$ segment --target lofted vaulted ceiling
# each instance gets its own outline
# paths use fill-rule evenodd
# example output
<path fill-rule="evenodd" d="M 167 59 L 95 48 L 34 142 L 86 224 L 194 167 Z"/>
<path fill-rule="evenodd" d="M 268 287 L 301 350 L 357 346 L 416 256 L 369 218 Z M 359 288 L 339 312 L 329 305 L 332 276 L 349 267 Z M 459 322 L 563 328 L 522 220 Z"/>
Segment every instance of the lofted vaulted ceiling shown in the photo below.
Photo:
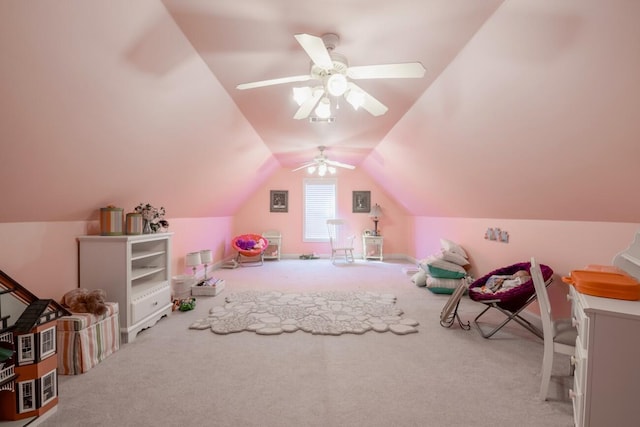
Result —
<path fill-rule="evenodd" d="M 234 2 L 164 0 L 164 4 L 181 30 L 282 166 L 291 168 L 310 159 L 321 145 L 329 147 L 328 154 L 342 161 L 358 164 L 372 151 L 457 55 L 503 1 L 489 0 L 479 2 L 407 0 L 391 2 L 381 0 L 327 1 L 254 0 Z M 351 66 L 411 62 L 421 62 L 427 70 L 424 78 L 415 79 L 381 79 L 359 80 L 357 84 L 390 108 L 386 114 L 376 117 L 361 109 L 355 112 L 346 102 L 334 115 L 336 121 L 328 124 L 292 119 L 298 107 L 292 99 L 292 87 L 304 85 L 291 83 L 242 91 L 235 89 L 241 83 L 306 74 L 310 71 L 310 59 L 293 36 L 300 33 L 322 36 L 327 33 L 337 34 L 341 40 L 334 50 L 347 57 Z M 156 43 L 151 31 L 140 43 Z M 163 65 L 180 66 L 178 57 L 176 63 Z"/>
<path fill-rule="evenodd" d="M 640 39 L 640 1 L 552 0 L 330 0 L 322 2 L 307 0 L 70 0 L 59 2 L 7 0 L 0 2 L 0 161 L 0 222 L 95 220 L 97 208 L 113 203 L 129 209 L 141 202 L 164 204 L 172 218 L 230 216 L 281 167 L 292 169 L 316 155 L 318 145 L 326 146 L 329 159 L 358 165 L 410 214 L 415 216 L 637 222 L 640 217 L 640 199 L 633 197 L 640 174 L 636 161 L 640 156 L 640 52 L 635 42 Z M 338 50 L 353 66 L 420 61 L 427 70 L 421 79 L 360 80 L 357 84 L 390 108 L 380 117 L 342 105 L 331 124 L 292 119 L 297 109 L 289 84 L 239 91 L 237 84 L 308 73 L 311 61 L 293 36 L 300 33 L 340 35 Z"/>

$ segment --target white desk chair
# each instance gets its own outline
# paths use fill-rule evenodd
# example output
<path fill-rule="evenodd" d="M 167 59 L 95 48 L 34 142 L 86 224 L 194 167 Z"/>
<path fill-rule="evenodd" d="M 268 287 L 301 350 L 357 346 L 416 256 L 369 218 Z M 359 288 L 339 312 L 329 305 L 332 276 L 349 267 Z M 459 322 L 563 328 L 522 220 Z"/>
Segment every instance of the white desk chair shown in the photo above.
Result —
<path fill-rule="evenodd" d="M 530 272 L 535 288 L 540 309 L 540 314 L 543 328 L 544 350 L 540 396 L 540 400 L 547 400 L 548 391 L 553 363 L 554 354 L 558 353 L 570 356 L 574 355 L 577 335 L 577 330 L 572 324 L 570 319 L 560 319 L 554 321 L 551 312 L 551 308 L 547 291 L 541 270 L 535 259 L 532 256 Z"/>
<path fill-rule="evenodd" d="M 344 253 L 345 261 L 351 263 L 355 262 L 353 253 L 354 247 L 355 234 L 348 234 L 347 225 L 344 220 L 338 219 L 333 219 L 331 220 L 327 220 L 327 224 L 331 249 L 331 261 L 335 264 L 335 257 L 337 253 L 342 252 Z"/>

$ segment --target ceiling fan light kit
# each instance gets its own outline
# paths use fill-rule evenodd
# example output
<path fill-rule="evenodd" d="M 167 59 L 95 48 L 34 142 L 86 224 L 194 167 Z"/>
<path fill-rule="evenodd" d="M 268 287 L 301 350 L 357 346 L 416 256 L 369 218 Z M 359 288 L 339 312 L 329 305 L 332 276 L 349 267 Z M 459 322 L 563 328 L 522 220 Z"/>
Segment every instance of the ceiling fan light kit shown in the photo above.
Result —
<path fill-rule="evenodd" d="M 332 74 L 327 80 L 327 91 L 333 96 L 341 96 L 347 91 L 348 85 L 347 78 L 342 74 L 336 73 L 338 74 Z"/>
<path fill-rule="evenodd" d="M 347 58 L 334 51 L 340 40 L 336 34 L 326 34 L 321 37 L 305 34 L 295 34 L 295 38 L 308 55 L 312 62 L 309 74 L 280 78 L 249 83 L 239 84 L 236 89 L 242 90 L 295 82 L 320 81 L 314 86 L 309 86 L 293 88 L 294 101 L 300 106 L 293 118 L 298 120 L 310 117 L 313 111 L 319 119 L 328 119 L 331 115 L 331 100 L 329 96 L 337 98 L 341 96 L 356 110 L 361 107 L 374 116 L 379 116 L 385 114 L 388 108 L 378 100 L 355 84 L 350 80 L 393 78 L 422 78 L 426 70 L 420 62 L 385 64 L 350 67 Z M 336 110 L 339 105 L 336 100 Z"/>
<path fill-rule="evenodd" d="M 345 94 L 345 98 L 350 105 L 357 111 L 364 103 L 365 97 L 363 92 L 356 89 L 352 88 Z"/>
<path fill-rule="evenodd" d="M 319 146 L 320 154 L 311 161 L 304 164 L 293 170 L 294 172 L 305 168 L 309 174 L 314 174 L 316 171 L 320 177 L 324 177 L 328 173 L 332 175 L 337 172 L 337 167 L 354 170 L 355 166 L 348 164 L 335 161 L 328 159 L 324 154 L 325 146 Z"/>
<path fill-rule="evenodd" d="M 311 87 L 305 86 L 307 87 L 294 87 L 293 90 L 293 97 L 298 106 L 300 106 L 307 100 L 312 97 L 312 91 Z"/>
<path fill-rule="evenodd" d="M 315 110 L 315 112 L 316 116 L 320 118 L 325 119 L 329 118 L 331 115 L 330 100 L 326 97 L 325 97 L 321 99 L 321 100 L 318 104 Z"/>

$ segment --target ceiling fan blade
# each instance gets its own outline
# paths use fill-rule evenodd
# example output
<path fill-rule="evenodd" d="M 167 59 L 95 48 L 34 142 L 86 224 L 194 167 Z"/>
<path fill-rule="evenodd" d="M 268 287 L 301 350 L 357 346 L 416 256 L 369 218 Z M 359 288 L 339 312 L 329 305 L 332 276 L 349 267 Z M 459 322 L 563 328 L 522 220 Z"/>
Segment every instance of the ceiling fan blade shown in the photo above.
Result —
<path fill-rule="evenodd" d="M 247 83 L 239 84 L 236 87 L 237 89 L 242 90 L 250 89 L 280 84 L 296 82 L 302 82 L 306 81 L 311 80 L 312 77 L 308 74 L 306 75 L 292 76 L 288 77 L 266 80 Z"/>
<path fill-rule="evenodd" d="M 349 164 L 343 163 L 336 161 L 329 160 L 325 160 L 325 164 L 326 163 L 329 165 L 344 168 L 353 170 L 354 168 L 355 170 L 355 166 Z"/>
<path fill-rule="evenodd" d="M 292 170 L 292 171 L 296 171 L 307 168 L 310 166 L 313 166 L 317 163 L 313 162 L 308 162 Z"/>
<path fill-rule="evenodd" d="M 329 70 L 333 68 L 333 62 L 326 47 L 322 38 L 307 34 L 297 34 L 294 36 L 310 58 L 314 64 L 326 70 Z"/>
<path fill-rule="evenodd" d="M 347 70 L 347 76 L 353 79 L 366 79 L 389 78 L 420 78 L 424 76 L 426 70 L 420 62 L 413 62 L 409 63 L 387 64 L 360 66 L 349 67 Z"/>
<path fill-rule="evenodd" d="M 294 115 L 294 119 L 298 120 L 307 118 L 320 99 L 324 95 L 324 90 L 315 90 L 312 95 L 312 96 L 307 99 L 300 107 Z"/>
<path fill-rule="evenodd" d="M 388 107 L 387 107 L 375 98 L 358 86 L 352 82 L 350 82 L 349 87 L 358 91 L 361 92 L 364 98 L 361 107 L 368 111 L 368 112 L 374 116 L 379 116 L 384 114 L 388 111 Z"/>

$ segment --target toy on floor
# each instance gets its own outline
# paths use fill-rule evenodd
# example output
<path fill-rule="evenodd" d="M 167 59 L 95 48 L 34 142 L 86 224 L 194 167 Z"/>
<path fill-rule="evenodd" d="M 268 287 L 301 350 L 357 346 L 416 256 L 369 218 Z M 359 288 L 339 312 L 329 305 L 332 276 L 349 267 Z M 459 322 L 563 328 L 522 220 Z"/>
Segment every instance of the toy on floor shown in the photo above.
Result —
<path fill-rule="evenodd" d="M 70 291 L 65 294 L 62 299 L 61 304 L 66 307 L 72 312 L 79 313 L 88 313 L 96 315 L 102 315 L 107 312 L 107 307 L 105 303 L 106 293 L 103 289 L 90 290 L 83 288 L 77 288 Z"/>
<path fill-rule="evenodd" d="M 179 311 L 189 311 L 194 309 L 196 305 L 196 299 L 192 297 L 190 298 L 182 299 L 178 300 L 174 300 L 174 310 L 176 306 Z"/>

